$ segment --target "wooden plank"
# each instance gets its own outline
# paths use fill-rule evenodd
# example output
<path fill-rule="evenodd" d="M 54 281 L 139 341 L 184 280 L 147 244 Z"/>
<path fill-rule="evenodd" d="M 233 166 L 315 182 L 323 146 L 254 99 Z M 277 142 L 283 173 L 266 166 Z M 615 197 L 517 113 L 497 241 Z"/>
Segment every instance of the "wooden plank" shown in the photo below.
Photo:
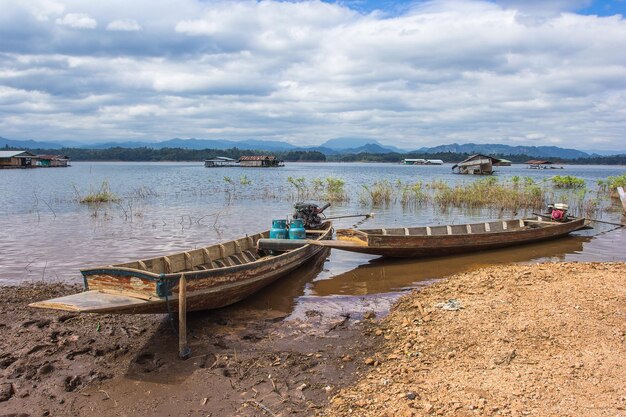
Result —
<path fill-rule="evenodd" d="M 507 230 L 508 226 L 508 225 L 506 221 L 502 221 L 502 224 L 503 230 Z"/>
<path fill-rule="evenodd" d="M 405 236 L 409 236 L 410 235 L 409 230 L 408 228 L 404 228 L 404 232 Z"/>
<path fill-rule="evenodd" d="M 162 257 L 163 267 L 164 273 L 172 273 L 171 262 L 168 256 L 164 256 Z"/>
<path fill-rule="evenodd" d="M 257 244 L 258 250 L 266 250 L 277 251 L 281 252 L 288 251 L 299 248 L 306 245 L 308 241 L 304 239 L 267 239 L 263 238 L 258 240 Z"/>
<path fill-rule="evenodd" d="M 523 219 L 519 219 L 519 225 L 521 228 L 525 227 L 524 221 Z"/>
<path fill-rule="evenodd" d="M 431 236 L 432 235 L 432 231 L 430 227 L 428 225 L 426 228 L 426 232 L 427 236 Z"/>
<path fill-rule="evenodd" d="M 447 233 L 448 235 L 452 235 L 453 234 L 452 231 L 452 227 L 449 225 L 446 226 Z"/>
<path fill-rule="evenodd" d="M 187 343 L 187 333 L 186 329 L 187 311 L 187 280 L 184 272 L 179 279 L 179 295 L 178 299 L 179 311 L 179 356 L 182 360 L 188 358 L 190 354 L 190 350 Z"/>
<path fill-rule="evenodd" d="M 468 224 L 466 225 L 467 231 L 468 234 L 472 234 L 472 228 L 470 224 Z"/>
<path fill-rule="evenodd" d="M 485 231 L 488 232 L 492 231 L 491 230 L 490 224 L 486 222 L 485 224 L 484 222 L 485 227 Z"/>

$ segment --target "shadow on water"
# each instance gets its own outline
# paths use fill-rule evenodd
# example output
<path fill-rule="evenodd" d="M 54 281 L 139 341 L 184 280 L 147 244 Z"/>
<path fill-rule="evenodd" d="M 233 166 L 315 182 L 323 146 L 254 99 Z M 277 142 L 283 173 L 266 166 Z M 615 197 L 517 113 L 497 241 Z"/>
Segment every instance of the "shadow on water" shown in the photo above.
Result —
<path fill-rule="evenodd" d="M 561 239 L 515 247 L 468 254 L 426 259 L 390 259 L 376 258 L 351 270 L 332 277 L 314 282 L 310 289 L 310 295 L 319 296 L 345 295 L 358 296 L 399 291 L 408 288 L 420 286 L 426 283 L 462 272 L 489 265 L 528 262 L 542 260 L 563 260 L 567 254 L 582 252 L 585 242 L 589 242 L 594 238 L 587 236 L 569 236 Z"/>

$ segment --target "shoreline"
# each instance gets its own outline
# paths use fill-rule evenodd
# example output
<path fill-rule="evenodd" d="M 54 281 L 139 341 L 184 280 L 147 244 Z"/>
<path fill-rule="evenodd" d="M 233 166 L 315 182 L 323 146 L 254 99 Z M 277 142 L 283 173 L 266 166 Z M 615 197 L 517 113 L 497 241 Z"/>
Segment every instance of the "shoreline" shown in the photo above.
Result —
<path fill-rule="evenodd" d="M 458 274 L 403 296 L 380 322 L 372 311 L 361 317 L 325 314 L 311 309 L 300 319 L 284 320 L 287 314 L 269 309 L 260 312 L 234 306 L 218 310 L 191 314 L 188 323 L 192 356 L 187 362 L 177 359 L 177 339 L 164 315 L 81 315 L 25 308 L 28 301 L 74 292 L 78 287 L 64 284 L 31 284 L 1 287 L 5 296 L 0 305 L 0 406 L 4 413 L 98 416 L 115 414 L 245 416 L 274 415 L 317 416 L 526 415 L 626 415 L 626 359 L 626 293 L 623 287 L 626 263 L 546 263 L 531 265 L 505 265 L 489 267 Z"/>
<path fill-rule="evenodd" d="M 378 331 L 385 342 L 372 358 L 370 372 L 355 385 L 343 390 L 331 400 L 331 408 L 320 416 L 421 416 L 426 415 L 487 416 L 564 415 L 607 416 L 626 415 L 626 318 L 626 292 L 624 286 L 626 263 L 552 263 L 552 264 L 496 266 L 459 274 L 403 297 L 381 323 Z"/>

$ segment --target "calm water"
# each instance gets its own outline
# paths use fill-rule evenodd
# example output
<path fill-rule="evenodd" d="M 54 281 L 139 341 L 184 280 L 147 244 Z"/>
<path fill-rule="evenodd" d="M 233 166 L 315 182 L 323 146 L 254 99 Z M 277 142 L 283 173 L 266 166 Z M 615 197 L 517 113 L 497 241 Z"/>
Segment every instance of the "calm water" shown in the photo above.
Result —
<path fill-rule="evenodd" d="M 357 197 L 363 186 L 382 179 L 405 182 L 428 181 L 436 178 L 451 183 L 475 181 L 479 178 L 451 174 L 451 165 L 435 166 L 411 166 L 357 163 L 343 164 L 293 163 L 279 169 L 205 168 L 199 163 L 74 163 L 69 169 L 0 170 L 0 284 L 42 280 L 49 281 L 81 282 L 79 267 L 114 263 L 197 247 L 269 228 L 272 219 L 290 214 L 295 192 L 287 177 L 324 178 L 331 176 L 345 180 L 350 200 L 327 209 L 328 216 L 375 211 L 376 216 L 364 223 L 362 227 L 454 223 L 491 219 L 500 215 L 498 211 L 482 210 L 469 212 L 456 210 L 441 211 L 430 206 L 408 210 L 397 204 L 382 208 L 363 207 Z M 339 311 L 359 298 L 361 305 L 383 306 L 400 291 L 467 269 L 494 263 L 557 260 L 626 260 L 626 234 L 622 231 L 604 232 L 610 227 L 600 226 L 591 233 L 548 243 L 481 254 L 423 261 L 381 261 L 369 256 L 333 251 L 326 261 L 279 282 L 253 300 L 251 304 L 282 305 L 287 311 L 315 308 L 316 304 L 334 305 Z M 593 189 L 597 180 L 626 172 L 626 167 L 606 166 L 567 166 L 562 170 L 528 170 L 523 165 L 499 168 L 498 177 L 529 176 L 540 182 L 556 175 L 573 175 L 584 178 Z M 120 203 L 101 206 L 97 209 L 77 203 L 77 197 L 98 189 L 105 180 L 114 193 L 122 197 Z M 619 211 L 604 213 L 604 220 L 621 221 Z M 337 227 L 352 226 L 354 219 L 336 222 Z"/>

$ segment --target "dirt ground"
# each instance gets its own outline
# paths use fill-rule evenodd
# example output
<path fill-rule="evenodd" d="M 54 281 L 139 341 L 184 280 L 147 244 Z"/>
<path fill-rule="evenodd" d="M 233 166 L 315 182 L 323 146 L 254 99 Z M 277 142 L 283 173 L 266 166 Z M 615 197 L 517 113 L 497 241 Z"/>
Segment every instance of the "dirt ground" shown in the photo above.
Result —
<path fill-rule="evenodd" d="M 0 308 L 0 416 L 251 416 L 274 415 L 308 416 L 323 408 L 338 388 L 353 383 L 366 368 L 363 358 L 373 350 L 377 337 L 362 337 L 374 322 L 346 316 L 330 317 L 320 311 L 307 311 L 304 320 L 283 320 L 285 314 L 270 310 L 256 311 L 236 306 L 215 311 L 190 314 L 188 324 L 192 357 L 184 362 L 177 357 L 178 341 L 166 316 L 79 315 L 29 308 L 28 303 L 79 291 L 79 287 L 40 284 L 0 288 L 3 295 Z"/>
<path fill-rule="evenodd" d="M 234 306 L 216 311 L 190 314 L 188 325 L 192 357 L 184 362 L 177 358 L 177 341 L 166 316 L 79 315 L 27 308 L 29 302 L 76 292 L 79 288 L 63 285 L 30 285 L 1 288 L 0 313 L 0 416 L 316 416 L 419 416 L 423 415 L 468 416 L 626 416 L 626 263 L 568 263 L 493 267 L 457 275 L 402 298 L 387 317 L 379 321 L 371 314 L 360 316 L 335 316 L 311 310 L 300 320 L 285 320 L 285 313 Z"/>
<path fill-rule="evenodd" d="M 371 370 L 356 384 L 340 391 L 331 401 L 331 407 L 318 414 L 326 416 L 528 416 L 626 416 L 626 263 L 562 264 L 494 267 L 458 275 L 403 298 L 375 332 L 385 341 L 373 356 L 366 358 Z"/>

